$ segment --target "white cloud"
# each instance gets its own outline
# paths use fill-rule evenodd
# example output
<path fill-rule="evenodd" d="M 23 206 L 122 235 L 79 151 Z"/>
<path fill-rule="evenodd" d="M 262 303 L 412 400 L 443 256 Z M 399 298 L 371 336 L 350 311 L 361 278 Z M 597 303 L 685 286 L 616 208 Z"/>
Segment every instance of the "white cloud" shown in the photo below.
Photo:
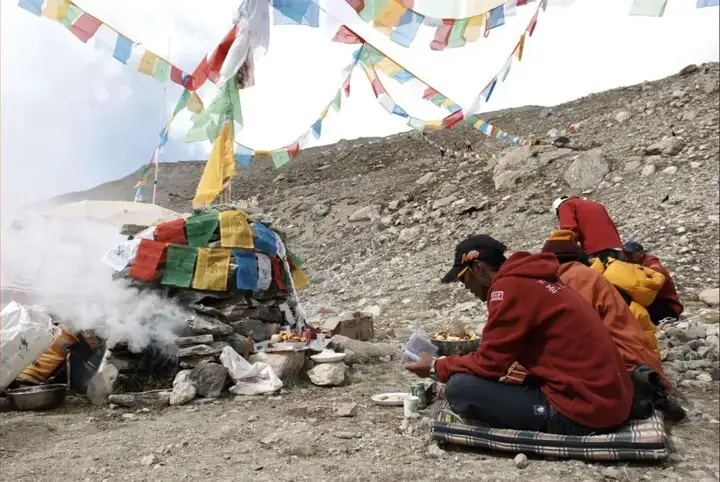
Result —
<path fill-rule="evenodd" d="M 85 46 L 58 24 L 30 15 L 10 1 L 2 3 L 2 210 L 4 215 L 18 206 L 67 191 L 82 189 L 126 175 L 146 162 L 157 140 L 162 85 L 114 60 L 107 52 L 95 48 L 92 41 Z M 593 92 L 670 75 L 689 63 L 718 60 L 718 8 L 694 9 L 694 2 L 669 1 L 664 18 L 629 17 L 630 0 L 609 0 L 605 2 L 579 2 L 567 8 L 551 6 L 540 18 L 535 35 L 528 41 L 522 63 L 513 67 L 507 82 L 497 88 L 485 110 L 529 104 L 556 104 Z M 354 46 L 330 43 L 325 29 L 291 26 L 273 27 L 269 53 L 257 64 L 257 86 L 242 92 L 245 126 L 237 140 L 257 149 L 268 150 L 289 144 L 307 129 L 340 86 L 342 68 L 349 63 Z M 239 0 L 200 2 L 193 0 L 85 0 L 81 6 L 162 56 L 172 37 L 170 59 L 188 72 L 226 33 Z M 353 25 L 363 36 L 465 107 L 503 64 L 535 7 L 518 7 L 516 16 L 476 44 L 439 53 L 427 48 L 433 31 L 425 26 L 410 50 L 397 46 L 367 25 Z M 400 118 L 388 115 L 375 101 L 361 70 L 354 72 L 350 99 L 344 99 L 341 114 L 332 113 L 323 127 L 322 144 L 340 139 L 391 134 L 405 128 Z M 185 112 L 175 121 L 163 161 L 205 158 L 209 143 L 183 144 L 181 139 L 189 126 L 189 115 Z M 411 114 L 429 119 L 442 117 L 440 111 L 409 95 L 389 79 L 385 84 L 396 99 Z M 180 92 L 179 86 L 168 85 L 165 110 L 170 112 Z M 343 20 L 356 18 L 340 0 L 330 0 Z M 217 88 L 210 84 L 199 92 L 207 105 Z"/>

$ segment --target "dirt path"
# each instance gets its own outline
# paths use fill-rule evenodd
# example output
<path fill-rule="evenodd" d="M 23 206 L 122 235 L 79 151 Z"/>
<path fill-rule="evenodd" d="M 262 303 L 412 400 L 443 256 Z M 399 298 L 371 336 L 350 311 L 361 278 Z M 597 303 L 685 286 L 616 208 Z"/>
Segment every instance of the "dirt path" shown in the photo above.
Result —
<path fill-rule="evenodd" d="M 691 414 L 688 420 L 672 429 L 673 444 L 679 448 L 667 462 L 647 465 L 586 463 L 582 461 L 551 461 L 532 458 L 525 470 L 516 469 L 511 455 L 449 450 L 443 458 L 432 458 L 427 451 L 429 420 L 424 418 L 409 425 L 403 422 L 401 409 L 372 406 L 369 399 L 374 392 L 390 390 L 406 390 L 413 378 L 399 369 L 397 362 L 359 368 L 348 386 L 328 390 L 299 383 L 276 397 L 232 398 L 208 404 L 137 412 L 89 406 L 79 399 L 70 400 L 65 409 L 40 414 L 10 412 L 0 413 L 0 480 L 29 481 L 60 480 L 86 481 L 215 480 L 319 481 L 484 480 L 522 481 L 579 480 L 718 480 L 718 391 L 687 393 Z M 352 418 L 339 418 L 333 415 L 335 403 L 358 402 L 358 414 Z"/>

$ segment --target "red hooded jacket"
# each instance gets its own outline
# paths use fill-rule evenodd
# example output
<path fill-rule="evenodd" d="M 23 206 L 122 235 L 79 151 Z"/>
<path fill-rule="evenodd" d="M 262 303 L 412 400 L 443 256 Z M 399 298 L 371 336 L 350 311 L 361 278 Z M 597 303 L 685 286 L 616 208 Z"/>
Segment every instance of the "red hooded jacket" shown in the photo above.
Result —
<path fill-rule="evenodd" d="M 576 238 L 588 256 L 600 251 L 608 249 L 622 249 L 622 243 L 617 228 L 603 205 L 595 201 L 585 200 L 572 196 L 561 204 L 558 209 L 559 229 L 564 230 L 571 230 L 576 234 Z"/>
<path fill-rule="evenodd" d="M 541 389 L 550 403 L 556 410 L 577 423 L 594 428 L 609 428 L 623 423 L 629 418 L 633 395 L 633 386 L 622 359 L 603 323 L 590 304 L 578 293 L 560 282 L 557 274 L 559 266 L 555 255 L 547 253 L 535 254 L 520 252 L 511 256 L 503 265 L 493 280 L 488 299 L 488 321 L 484 329 L 479 349 L 471 354 L 460 356 L 456 355 L 437 360 L 435 366 L 436 374 L 441 381 L 447 381 L 453 373 L 467 373 L 490 379 L 497 379 L 506 375 L 510 366 L 516 361 L 541 382 Z"/>
<path fill-rule="evenodd" d="M 664 275 L 665 281 L 661 288 L 656 295 L 656 300 L 665 300 L 671 305 L 678 317 L 683 313 L 684 308 L 680 301 L 674 282 L 669 272 L 661 263 L 658 257 L 646 254 L 641 264 Z"/>

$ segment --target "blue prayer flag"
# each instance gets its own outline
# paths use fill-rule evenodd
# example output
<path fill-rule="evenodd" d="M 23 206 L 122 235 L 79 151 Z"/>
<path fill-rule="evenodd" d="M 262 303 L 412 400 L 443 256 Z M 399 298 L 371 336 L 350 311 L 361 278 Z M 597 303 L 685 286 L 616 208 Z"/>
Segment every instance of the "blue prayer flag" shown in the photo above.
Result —
<path fill-rule="evenodd" d="M 698 0 L 697 3 L 696 8 L 700 8 L 711 7 L 720 6 L 720 0 Z"/>
<path fill-rule="evenodd" d="M 395 104 L 392 111 L 393 114 L 403 117 L 409 117 L 408 113 L 406 111 L 396 104 Z"/>
<path fill-rule="evenodd" d="M 237 143 L 235 146 L 236 151 L 235 152 L 235 160 L 239 163 L 244 166 L 249 166 L 253 156 L 253 151 L 246 147 Z"/>
<path fill-rule="evenodd" d="M 391 33 L 390 38 L 392 41 L 405 47 L 409 47 L 412 42 L 415 38 L 417 33 L 425 18 L 425 17 L 411 10 L 407 10 L 400 19 L 398 24 Z"/>
<path fill-rule="evenodd" d="M 393 75 L 392 78 L 402 84 L 414 78 L 414 76 L 407 71 L 405 70 L 401 70 Z"/>
<path fill-rule="evenodd" d="M 27 11 L 41 17 L 42 11 L 42 7 L 45 0 L 19 0 L 18 5 L 19 6 Z"/>
<path fill-rule="evenodd" d="M 254 241 L 255 249 L 273 257 L 277 255 L 277 241 L 275 233 L 258 221 L 253 221 L 256 236 Z"/>
<path fill-rule="evenodd" d="M 113 54 L 114 58 L 126 65 L 131 55 L 132 51 L 132 42 L 127 38 L 123 36 L 118 34 Z"/>
<path fill-rule="evenodd" d="M 312 126 L 312 130 L 314 138 L 318 140 L 321 136 L 322 126 L 322 119 L 318 119 Z"/>
<path fill-rule="evenodd" d="M 492 83 L 482 92 L 482 96 L 484 97 L 486 102 L 489 101 L 491 95 L 496 85 L 497 81 L 497 79 L 493 79 Z"/>
<path fill-rule="evenodd" d="M 236 273 L 236 278 L 237 288 L 241 290 L 254 291 L 258 291 L 258 269 L 257 260 L 254 252 L 235 250 L 232 251 L 237 266 Z"/>
<path fill-rule="evenodd" d="M 490 9 L 488 20 L 488 28 L 491 29 L 501 26 L 505 24 L 504 11 L 504 5 L 501 5 L 491 10 Z"/>
<path fill-rule="evenodd" d="M 319 5 L 312 0 L 273 0 L 272 6 L 275 8 L 274 21 L 274 25 L 304 25 L 314 27 L 319 27 Z"/>

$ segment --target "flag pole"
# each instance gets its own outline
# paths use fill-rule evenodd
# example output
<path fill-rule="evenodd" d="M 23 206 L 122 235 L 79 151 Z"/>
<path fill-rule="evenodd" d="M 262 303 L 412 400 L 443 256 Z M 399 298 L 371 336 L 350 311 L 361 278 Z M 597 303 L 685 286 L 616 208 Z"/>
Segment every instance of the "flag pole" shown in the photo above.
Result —
<path fill-rule="evenodd" d="M 155 204 L 156 202 L 156 198 L 158 178 L 159 161 L 160 153 L 160 144 L 159 141 L 155 151 L 155 164 L 154 175 L 153 190 L 152 203 Z M 165 107 L 167 91 L 167 82 L 163 89 L 162 101 L 160 109 L 160 121 L 161 131 L 163 128 L 163 115 Z M 169 59 L 170 53 L 171 43 L 171 39 L 172 31 L 168 40 L 167 56 Z"/>

